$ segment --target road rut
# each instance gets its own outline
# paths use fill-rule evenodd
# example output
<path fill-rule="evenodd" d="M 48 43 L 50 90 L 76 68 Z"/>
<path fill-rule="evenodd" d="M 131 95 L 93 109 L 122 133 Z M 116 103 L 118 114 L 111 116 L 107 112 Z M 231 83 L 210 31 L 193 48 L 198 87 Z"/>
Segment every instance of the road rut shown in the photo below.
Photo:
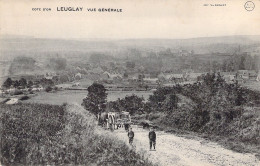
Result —
<path fill-rule="evenodd" d="M 174 135 L 175 134 L 166 133 L 162 131 L 157 131 L 156 151 L 149 151 L 148 131 L 133 125 L 133 131 L 135 132 L 134 145 L 137 152 L 141 152 L 144 151 L 149 160 L 156 164 L 164 166 L 216 166 L 224 166 L 228 165 L 233 166 L 260 166 L 260 161 L 256 158 L 254 154 L 246 154 L 235 152 L 231 150 L 226 149 L 216 143 L 211 142 L 203 139 L 202 138 L 190 139 Z M 127 134 L 123 129 L 119 129 L 114 131 L 115 135 L 120 139 L 128 143 L 128 139 Z"/>

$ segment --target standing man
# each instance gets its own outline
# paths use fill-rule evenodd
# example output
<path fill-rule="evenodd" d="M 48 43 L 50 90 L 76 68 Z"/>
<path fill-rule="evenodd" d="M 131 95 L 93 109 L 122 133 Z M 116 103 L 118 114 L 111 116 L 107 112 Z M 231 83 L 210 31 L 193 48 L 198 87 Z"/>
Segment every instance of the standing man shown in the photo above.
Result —
<path fill-rule="evenodd" d="M 153 128 L 151 127 L 150 129 L 149 136 L 150 150 L 152 150 L 152 144 L 153 146 L 155 151 L 156 139 L 156 134 Z"/>
<path fill-rule="evenodd" d="M 129 144 L 132 145 L 134 137 L 134 131 L 133 133 L 132 128 L 129 128 L 128 136 L 129 140 Z"/>

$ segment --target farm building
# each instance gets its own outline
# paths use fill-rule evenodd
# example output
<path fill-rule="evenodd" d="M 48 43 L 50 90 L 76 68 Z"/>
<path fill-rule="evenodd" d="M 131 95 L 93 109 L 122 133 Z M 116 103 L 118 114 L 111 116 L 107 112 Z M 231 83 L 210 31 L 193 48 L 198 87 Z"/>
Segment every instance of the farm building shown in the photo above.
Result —
<path fill-rule="evenodd" d="M 186 77 L 185 77 L 187 81 L 196 81 L 199 79 L 197 78 L 201 76 L 205 73 L 188 73 Z"/>
<path fill-rule="evenodd" d="M 79 73 L 78 72 L 75 76 L 75 79 L 78 80 L 82 78 L 82 75 Z"/>
<path fill-rule="evenodd" d="M 173 82 L 176 83 L 180 83 L 184 81 L 185 79 L 184 80 L 184 75 L 182 74 L 166 74 L 162 73 L 158 75 L 158 80 L 161 82 L 165 83 L 169 83 Z"/>
<path fill-rule="evenodd" d="M 108 80 L 110 77 L 110 73 L 106 71 L 104 73 L 100 75 L 100 78 L 103 80 Z"/>
<path fill-rule="evenodd" d="M 257 81 L 258 77 L 258 73 L 256 71 L 252 70 L 238 70 L 236 74 L 236 80 L 239 82 L 243 83 L 247 81 Z"/>
<path fill-rule="evenodd" d="M 248 80 L 249 79 L 249 75 L 248 70 L 238 70 L 237 73 L 237 79 L 240 78 L 245 79 L 243 80 Z"/>
<path fill-rule="evenodd" d="M 234 72 L 221 72 L 220 74 L 225 80 L 225 81 L 230 83 L 234 81 L 235 81 L 236 77 L 236 73 Z"/>
<path fill-rule="evenodd" d="M 248 72 L 249 80 L 254 81 L 258 80 L 257 79 L 257 75 L 258 76 L 257 72 L 253 71 L 255 70 L 251 70 L 249 71 Z"/>

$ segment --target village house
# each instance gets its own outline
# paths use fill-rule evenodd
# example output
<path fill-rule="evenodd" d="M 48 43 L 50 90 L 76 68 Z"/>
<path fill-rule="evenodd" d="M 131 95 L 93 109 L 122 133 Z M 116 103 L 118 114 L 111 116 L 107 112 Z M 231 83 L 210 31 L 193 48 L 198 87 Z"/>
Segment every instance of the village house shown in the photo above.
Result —
<path fill-rule="evenodd" d="M 170 81 L 176 83 L 180 83 L 184 82 L 184 79 L 183 74 L 172 74 L 169 79 Z"/>
<path fill-rule="evenodd" d="M 151 74 L 144 74 L 144 78 L 151 78 Z"/>
<path fill-rule="evenodd" d="M 81 69 L 78 65 L 76 68 L 77 72 L 80 72 L 81 70 Z"/>
<path fill-rule="evenodd" d="M 31 90 L 31 91 L 35 91 L 40 92 L 38 91 L 43 91 L 45 89 L 41 86 L 37 87 L 33 87 Z"/>
<path fill-rule="evenodd" d="M 258 76 L 257 72 L 253 70 L 249 70 L 248 72 L 249 80 L 252 81 L 257 81 L 257 76 Z"/>
<path fill-rule="evenodd" d="M 149 89 L 156 89 L 158 87 L 159 83 L 159 82 L 158 78 L 145 78 L 143 79 L 144 83 L 144 86 L 148 88 Z"/>
<path fill-rule="evenodd" d="M 234 72 L 220 72 L 220 74 L 224 79 L 227 83 L 233 83 L 236 79 L 236 73 Z"/>
<path fill-rule="evenodd" d="M 89 71 L 89 73 L 96 74 L 102 74 L 104 72 L 102 68 L 100 67 L 96 67 L 98 68 L 95 68 Z"/>
<path fill-rule="evenodd" d="M 80 83 L 78 82 L 74 82 L 76 83 L 73 83 L 72 87 L 79 87 L 80 85 Z"/>
<path fill-rule="evenodd" d="M 76 81 L 77 80 L 80 80 L 82 77 L 81 73 L 77 73 L 75 76 Z"/>
<path fill-rule="evenodd" d="M 106 71 L 100 75 L 100 77 L 99 81 L 111 84 L 114 83 L 122 83 L 123 77 L 122 75 L 117 73 L 113 74 L 110 73 Z"/>
<path fill-rule="evenodd" d="M 106 71 L 100 75 L 100 79 L 103 80 L 108 80 L 110 77 L 110 73 Z"/>
<path fill-rule="evenodd" d="M 179 83 L 184 82 L 185 78 L 184 80 L 184 75 L 182 74 L 166 74 L 162 73 L 158 75 L 158 78 L 159 82 L 164 83 Z"/>
<path fill-rule="evenodd" d="M 189 81 L 198 81 L 198 79 L 205 73 L 190 73 L 186 76 L 186 80 Z"/>
<path fill-rule="evenodd" d="M 91 80 L 96 81 L 100 80 L 100 76 L 104 73 L 103 69 L 101 67 L 97 67 L 97 68 L 92 69 L 88 71 L 88 73 L 86 77 Z"/>
<path fill-rule="evenodd" d="M 191 52 L 186 50 L 180 50 L 179 52 L 179 56 L 187 56 L 191 55 Z"/>
<path fill-rule="evenodd" d="M 42 75 L 35 75 L 35 79 L 40 79 L 44 78 L 44 77 L 43 73 Z"/>
<path fill-rule="evenodd" d="M 111 74 L 110 77 L 110 79 L 114 80 L 113 81 L 113 83 L 121 83 L 123 79 L 123 76 L 119 74 Z"/>
<path fill-rule="evenodd" d="M 152 83 L 156 83 L 154 84 L 158 83 L 158 78 L 145 78 L 143 79 L 144 83 L 148 83 L 148 84 Z"/>
<path fill-rule="evenodd" d="M 237 73 L 236 77 L 239 78 L 243 78 L 241 79 L 248 80 L 249 79 L 249 75 L 248 70 L 238 70 Z"/>
<path fill-rule="evenodd" d="M 258 79 L 258 73 L 256 71 L 252 70 L 238 70 L 236 74 L 236 81 L 238 81 L 238 83 L 245 83 L 247 81 L 257 81 Z"/>
<path fill-rule="evenodd" d="M 158 81 L 162 83 L 166 83 L 167 82 L 167 78 L 165 74 L 164 73 L 160 73 L 158 76 Z"/>
<path fill-rule="evenodd" d="M 139 73 L 135 73 L 133 74 L 129 74 L 128 77 L 127 82 L 128 80 L 129 84 L 135 84 L 142 85 L 144 82 L 144 75 Z"/>

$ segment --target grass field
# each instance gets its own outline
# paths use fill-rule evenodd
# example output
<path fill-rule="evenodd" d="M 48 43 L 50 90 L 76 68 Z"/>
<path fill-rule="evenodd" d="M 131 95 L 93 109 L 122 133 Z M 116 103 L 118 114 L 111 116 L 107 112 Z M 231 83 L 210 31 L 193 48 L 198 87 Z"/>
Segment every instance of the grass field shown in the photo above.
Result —
<path fill-rule="evenodd" d="M 64 91 L 60 91 L 52 93 L 42 92 L 38 93 L 38 95 L 37 95 L 26 101 L 26 102 L 31 103 L 37 103 L 52 104 L 56 104 L 60 105 L 64 103 L 74 103 L 81 104 L 84 97 L 85 98 L 86 97 L 88 92 L 87 91 L 79 90 L 66 90 Z M 119 98 L 124 98 L 125 96 L 134 94 L 140 97 L 142 97 L 143 96 L 146 101 L 147 101 L 152 92 L 130 91 L 131 92 L 125 91 L 108 91 L 107 101 L 114 101 L 118 99 Z"/>

